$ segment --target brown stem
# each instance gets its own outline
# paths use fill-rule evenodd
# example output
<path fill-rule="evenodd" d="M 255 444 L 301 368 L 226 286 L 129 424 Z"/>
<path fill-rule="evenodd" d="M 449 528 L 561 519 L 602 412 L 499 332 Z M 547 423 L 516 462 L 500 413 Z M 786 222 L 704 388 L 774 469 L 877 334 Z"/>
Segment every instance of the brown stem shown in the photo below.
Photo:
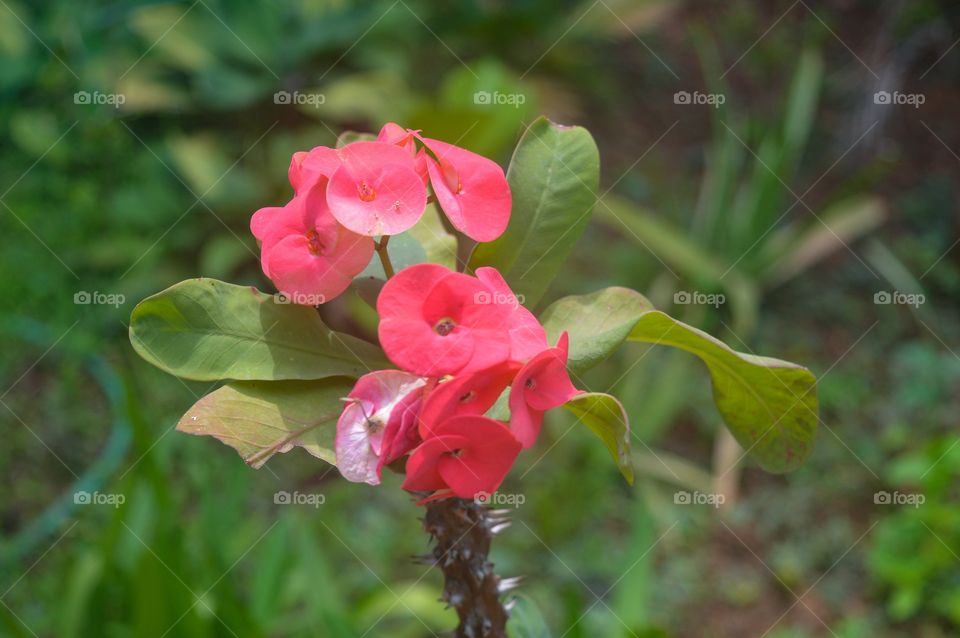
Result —
<path fill-rule="evenodd" d="M 388 235 L 383 235 L 379 241 L 375 245 L 376 251 L 380 259 L 386 278 L 388 279 L 394 276 L 395 272 L 387 250 L 387 246 L 390 236 Z"/>
<path fill-rule="evenodd" d="M 518 585 L 518 579 L 500 579 L 494 572 L 488 556 L 493 536 L 510 525 L 502 511 L 491 511 L 487 507 L 466 499 L 450 498 L 427 503 L 424 528 L 436 542 L 431 554 L 424 557 L 432 564 L 438 565 L 444 574 L 443 600 L 456 609 L 460 622 L 454 634 L 455 638 L 505 638 L 508 609 L 501 601 L 501 595 Z"/>

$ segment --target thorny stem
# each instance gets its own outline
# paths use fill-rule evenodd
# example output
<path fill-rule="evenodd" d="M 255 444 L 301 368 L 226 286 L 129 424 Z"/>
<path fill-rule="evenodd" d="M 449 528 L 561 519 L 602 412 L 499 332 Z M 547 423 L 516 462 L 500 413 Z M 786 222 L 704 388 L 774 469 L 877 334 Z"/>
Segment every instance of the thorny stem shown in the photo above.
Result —
<path fill-rule="evenodd" d="M 435 542 L 432 552 L 419 558 L 425 563 L 438 566 L 443 572 L 445 581 L 442 600 L 457 611 L 459 624 L 453 635 L 457 638 L 506 638 L 506 624 L 511 604 L 503 604 L 501 596 L 519 584 L 519 578 L 502 579 L 495 575 L 492 564 L 488 559 L 492 537 L 510 525 L 504 510 L 492 510 L 471 500 L 456 498 L 448 498 L 427 503 L 424 527 Z"/>
<path fill-rule="evenodd" d="M 383 235 L 379 241 L 375 245 L 376 251 L 379 257 L 385 274 L 388 279 L 394 276 L 395 272 L 387 250 L 387 246 L 390 236 L 388 235 Z"/>

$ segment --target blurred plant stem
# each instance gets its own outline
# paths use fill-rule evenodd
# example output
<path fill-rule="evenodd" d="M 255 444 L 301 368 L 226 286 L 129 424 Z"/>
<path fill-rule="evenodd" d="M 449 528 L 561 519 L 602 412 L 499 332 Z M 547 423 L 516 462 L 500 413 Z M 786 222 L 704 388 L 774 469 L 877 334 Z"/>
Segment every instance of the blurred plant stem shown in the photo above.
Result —
<path fill-rule="evenodd" d="M 375 245 L 377 253 L 381 262 L 385 275 L 387 279 L 391 278 L 395 273 L 387 248 L 387 246 L 390 236 L 385 234 Z"/>
<path fill-rule="evenodd" d="M 453 635 L 459 638 L 506 638 L 507 608 L 501 601 L 501 595 L 518 585 L 518 579 L 502 579 L 496 576 L 488 556 L 493 536 L 510 525 L 502 511 L 490 509 L 473 501 L 457 498 L 448 498 L 427 503 L 424 527 L 435 543 L 432 553 L 423 557 L 425 561 L 438 566 L 444 573 L 444 589 L 442 599 L 450 606 L 456 609 L 460 622 Z"/>

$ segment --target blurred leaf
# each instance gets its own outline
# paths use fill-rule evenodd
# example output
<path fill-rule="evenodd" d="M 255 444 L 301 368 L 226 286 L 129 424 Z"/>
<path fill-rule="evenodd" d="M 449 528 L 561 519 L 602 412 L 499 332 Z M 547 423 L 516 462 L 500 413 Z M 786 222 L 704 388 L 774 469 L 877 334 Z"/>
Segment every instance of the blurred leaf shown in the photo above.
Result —
<path fill-rule="evenodd" d="M 508 638 L 551 638 L 551 632 L 542 613 L 532 598 L 521 594 L 512 595 L 514 605 L 510 611 L 507 627 Z"/>
<path fill-rule="evenodd" d="M 518 144 L 507 173 L 513 197 L 512 215 L 507 229 L 501 237 L 491 242 L 478 245 L 470 261 L 470 267 L 492 266 L 498 269 L 516 293 L 523 296 L 527 305 L 533 307 L 556 275 L 589 221 L 595 200 L 599 177 L 599 160 L 597 147 L 589 132 L 585 128 L 561 126 L 541 117 L 528 128 Z"/>
<path fill-rule="evenodd" d="M 153 55 L 161 57 L 167 62 L 185 71 L 196 71 L 215 63 L 217 53 L 209 47 L 212 41 L 211 34 L 204 29 L 204 20 L 197 18 L 202 13 L 194 7 L 169 4 L 155 4 L 138 8 L 130 16 L 132 30 L 143 38 Z"/>
<path fill-rule="evenodd" d="M 457 238 L 444 227 L 441 217 L 441 214 L 436 204 L 431 204 L 427 208 L 420 220 L 408 231 L 410 236 L 416 239 L 424 249 L 426 261 L 443 265 L 452 270 L 457 268 Z"/>
<path fill-rule="evenodd" d="M 334 451 L 335 423 L 343 407 L 342 398 L 349 393 L 353 383 L 345 379 L 334 378 L 315 381 L 236 382 L 228 384 L 201 398 L 178 422 L 176 430 L 190 434 L 212 436 L 235 449 L 249 466 L 258 469 L 275 454 L 286 452 L 299 445 L 312 455 L 332 464 L 336 462 Z"/>
<path fill-rule="evenodd" d="M 726 264 L 687 238 L 686 233 L 629 201 L 613 195 L 605 195 L 597 211 L 598 219 L 617 232 L 628 231 L 625 236 L 636 241 L 640 246 L 696 284 L 725 291 L 729 297 L 735 321 L 735 331 L 742 334 L 751 332 L 755 322 L 758 293 L 755 285 L 736 270 L 735 266 Z"/>
<path fill-rule="evenodd" d="M 239 286 L 211 279 L 191 279 L 179 283 L 142 301 L 133 310 L 130 327 L 130 338 L 135 350 L 150 363 L 175 376 L 197 380 L 250 380 L 317 379 L 334 376 L 358 376 L 371 369 L 391 367 L 377 347 L 354 337 L 332 331 L 324 325 L 313 307 L 277 303 L 275 298 L 251 287 Z"/>
<path fill-rule="evenodd" d="M 636 323 L 639 316 L 653 308 L 652 304 L 641 294 L 626 288 L 610 287 L 585 295 L 575 295 L 562 298 L 553 303 L 542 313 L 540 320 L 546 330 L 550 343 L 555 343 L 563 331 L 569 332 L 569 345 L 568 368 L 575 373 L 580 373 L 603 361 L 625 340 Z"/>
<path fill-rule="evenodd" d="M 881 225 L 886 217 L 886 206 L 880 197 L 866 195 L 838 202 L 821 213 L 818 220 L 813 221 L 805 230 L 799 231 L 793 227 L 785 227 L 777 231 L 765 244 L 764 251 L 771 261 L 764 275 L 764 283 L 772 287 L 780 284 L 792 278 Z"/>
<path fill-rule="evenodd" d="M 676 320 L 659 311 L 651 311 L 640 316 L 628 339 L 679 348 L 696 355 L 707 365 L 713 384 L 714 401 L 735 438 L 765 470 L 779 473 L 793 470 L 803 463 L 811 452 L 818 422 L 818 407 L 816 395 L 816 378 L 805 368 L 785 361 L 736 352 L 712 336 Z"/>
<path fill-rule="evenodd" d="M 227 277 L 245 261 L 257 259 L 257 255 L 250 246 L 239 240 L 231 233 L 215 237 L 204 244 L 201 252 L 199 266 L 202 277 L 220 278 Z"/>
<path fill-rule="evenodd" d="M 357 141 L 376 141 L 376 135 L 368 132 L 348 131 L 343 131 L 337 138 L 335 146 L 337 148 L 341 148 L 346 145 Z"/>
<path fill-rule="evenodd" d="M 634 478 L 630 448 L 630 435 L 629 421 L 621 403 L 613 396 L 602 393 L 581 393 L 562 406 L 571 412 L 603 441 L 621 473 L 629 484 L 633 484 Z"/>

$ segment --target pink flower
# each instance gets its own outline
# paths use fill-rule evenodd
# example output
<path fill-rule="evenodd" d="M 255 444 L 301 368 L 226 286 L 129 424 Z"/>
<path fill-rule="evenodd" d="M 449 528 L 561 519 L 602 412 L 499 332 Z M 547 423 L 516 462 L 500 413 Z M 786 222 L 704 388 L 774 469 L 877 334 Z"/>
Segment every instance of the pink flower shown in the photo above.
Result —
<path fill-rule="evenodd" d="M 423 403 L 419 416 L 420 433 L 423 438 L 429 438 L 434 426 L 454 416 L 467 415 L 482 415 L 495 404 L 502 392 L 507 388 L 519 369 L 519 365 L 511 362 L 505 362 L 494 367 L 468 374 L 461 375 L 451 380 L 441 383 L 430 391 Z"/>
<path fill-rule="evenodd" d="M 413 157 L 415 170 L 425 185 L 429 182 L 426 153 L 422 148 L 418 149 L 416 144 L 417 132 L 406 129 L 395 123 L 389 122 L 382 127 L 377 137 L 377 141 L 396 145 L 404 149 Z"/>
<path fill-rule="evenodd" d="M 263 271 L 274 283 L 279 291 L 286 293 L 296 303 L 314 305 L 332 300 L 346 289 L 357 274 L 362 271 L 371 260 L 374 250 L 373 238 L 356 234 L 338 224 L 329 212 L 324 196 L 327 180 L 321 177 L 314 187 L 297 195 L 285 207 L 269 207 L 258 210 L 251 219 L 251 230 L 261 243 L 261 264 Z"/>
<path fill-rule="evenodd" d="M 382 466 L 407 452 L 420 441 L 416 436 L 404 450 L 404 442 L 411 431 L 416 435 L 416 417 L 411 408 L 416 405 L 425 382 L 422 378 L 398 370 L 381 370 L 361 376 L 346 399 L 347 404 L 338 420 L 335 447 L 337 467 L 346 479 L 355 482 L 364 482 L 374 485 L 379 484 Z"/>
<path fill-rule="evenodd" d="M 461 374 L 494 366 L 508 359 L 511 347 L 508 324 L 513 312 L 511 306 L 491 301 L 491 290 L 479 280 L 434 264 L 419 264 L 404 269 L 385 283 L 378 298 L 377 309 L 380 316 L 379 333 L 380 342 L 389 358 L 400 368 L 424 376 L 438 377 L 448 374 Z"/>
<path fill-rule="evenodd" d="M 334 149 L 322 146 L 318 146 L 307 152 L 300 151 L 293 154 L 288 172 L 288 179 L 295 192 L 299 193 L 313 188 L 322 176 L 328 178 L 340 167 L 340 158 Z"/>
<path fill-rule="evenodd" d="M 519 372 L 511 385 L 509 404 L 511 414 L 510 429 L 526 449 L 535 443 L 540 431 L 545 411 L 562 405 L 579 393 L 570 380 L 566 367 L 568 354 L 568 336 L 565 331 L 558 341 L 557 347 L 545 350 L 530 360 Z"/>
<path fill-rule="evenodd" d="M 523 306 L 502 276 L 496 269 L 489 267 L 481 267 L 476 270 L 476 277 L 487 286 L 491 292 L 491 298 L 496 301 L 512 308 L 511 316 L 508 323 L 511 346 L 510 359 L 519 362 L 524 362 L 548 347 L 545 330 L 533 314 Z"/>
<path fill-rule="evenodd" d="M 330 178 L 326 196 L 332 215 L 344 226 L 357 233 L 369 236 L 398 234 L 411 228 L 421 218 L 426 206 L 426 191 L 421 178 L 417 175 L 413 157 L 401 147 L 383 142 L 359 141 L 347 145 L 336 151 L 341 163 Z"/>
<path fill-rule="evenodd" d="M 479 492 L 494 493 L 515 461 L 521 449 L 521 445 L 506 426 L 499 422 L 482 416 L 467 415 L 450 418 L 434 428 L 433 434 L 412 452 L 406 466 L 407 475 L 403 488 L 412 491 L 447 491 L 462 498 L 474 498 Z"/>
<path fill-rule="evenodd" d="M 506 228 L 510 217 L 512 201 L 509 185 L 500 166 L 491 160 L 451 144 L 428 138 L 420 138 L 437 159 L 427 159 L 430 182 L 440 206 L 454 227 L 478 242 L 492 241 L 501 235 Z"/>

